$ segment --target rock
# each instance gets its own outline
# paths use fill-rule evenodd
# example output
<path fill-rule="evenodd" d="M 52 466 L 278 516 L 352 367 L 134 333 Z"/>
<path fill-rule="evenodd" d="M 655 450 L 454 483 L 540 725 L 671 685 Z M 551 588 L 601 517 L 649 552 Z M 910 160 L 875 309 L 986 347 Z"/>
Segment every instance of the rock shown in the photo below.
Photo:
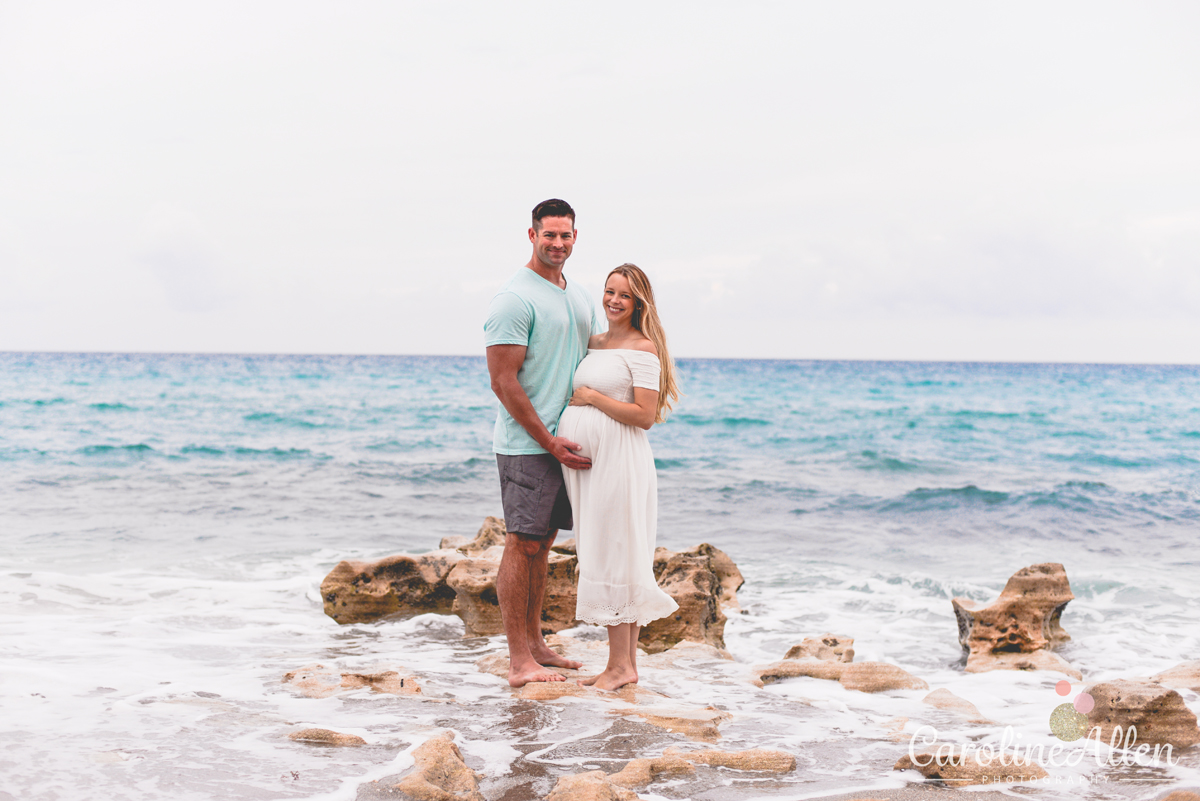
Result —
<path fill-rule="evenodd" d="M 468 555 L 481 553 L 493 547 L 503 547 L 506 542 L 506 528 L 504 520 L 493 516 L 487 516 L 474 539 L 456 547 L 461 552 Z"/>
<path fill-rule="evenodd" d="M 637 801 L 638 797 L 633 791 L 612 783 L 603 771 L 597 770 L 561 777 L 545 801 Z"/>
<path fill-rule="evenodd" d="M 993 759 L 977 759 L 975 753 L 966 751 L 958 746 L 944 743 L 929 747 L 915 754 L 916 762 L 907 753 L 895 763 L 894 770 L 915 769 L 927 778 L 940 780 L 950 786 L 1007 784 L 1013 782 L 1031 781 L 1044 778 L 1049 774 L 1036 763 L 1024 764 L 1014 764 L 1016 755 L 1008 754 L 1002 762 L 998 755 Z"/>
<path fill-rule="evenodd" d="M 1125 735 L 1132 726 L 1136 731 L 1136 744 L 1168 744 L 1176 748 L 1185 748 L 1200 742 L 1200 730 L 1197 726 L 1197 716 L 1190 711 L 1177 691 L 1147 680 L 1117 680 L 1093 685 L 1084 690 L 1094 699 L 1094 708 L 1087 714 L 1089 731 L 1098 725 L 1101 730 L 1101 742 L 1109 743 L 1117 726 L 1122 730 L 1122 742 L 1126 742 Z"/>
<path fill-rule="evenodd" d="M 315 664 L 284 674 L 283 683 L 291 684 L 302 694 L 311 698 L 321 698 L 328 697 L 343 691 L 368 687 L 374 691 L 398 695 L 421 695 L 421 688 L 416 678 L 393 671 L 385 671 L 377 673 L 341 673 L 319 664 Z"/>
<path fill-rule="evenodd" d="M 786 660 L 758 669 L 758 678 L 754 683 L 759 686 L 794 677 L 808 677 L 838 681 L 847 689 L 865 692 L 880 692 L 901 689 L 928 689 L 927 683 L 897 666 L 885 663 L 871 662 L 851 663 L 813 660 Z"/>
<path fill-rule="evenodd" d="M 726 618 L 721 605 L 736 605 L 736 590 L 744 583 L 740 572 L 726 554 L 708 544 L 702 544 L 688 551 L 673 552 L 661 547 L 655 551 L 654 570 L 657 582 L 680 606 L 672 615 L 653 621 L 641 629 L 639 643 L 649 654 L 663 651 L 683 640 L 702 642 L 724 650 L 723 632 Z"/>
<path fill-rule="evenodd" d="M 488 636 L 503 633 L 503 624 L 496 594 L 496 577 L 503 552 L 503 547 L 491 547 L 472 556 L 463 557 L 448 574 L 447 583 L 455 595 L 452 611 L 463 619 L 467 636 Z M 542 618 L 544 632 L 556 632 L 576 624 L 574 616 L 578 573 L 576 556 L 552 552 L 549 556 L 548 573 Z"/>
<path fill-rule="evenodd" d="M 403 777 L 393 788 L 419 801 L 486 801 L 478 788 L 479 775 L 466 765 L 461 753 L 453 741 L 454 732 L 448 732 L 424 743 L 413 752 L 415 764 L 413 771 Z"/>
<path fill-rule="evenodd" d="M 785 656 L 785 660 L 808 659 L 836 662 L 852 662 L 854 657 L 853 638 L 827 633 L 818 638 L 806 638 L 798 645 L 793 646 Z"/>
<path fill-rule="evenodd" d="M 1184 689 L 1200 692 L 1200 660 L 1195 660 L 1182 663 L 1156 675 L 1151 680 L 1157 683 L 1177 690 Z"/>
<path fill-rule="evenodd" d="M 619 786 L 629 788 L 643 787 L 654 782 L 661 776 L 670 776 L 695 773 L 695 768 L 690 762 L 675 756 L 663 756 L 654 758 L 643 758 L 631 760 L 621 771 L 608 776 L 608 781 Z"/>
<path fill-rule="evenodd" d="M 683 640 L 664 651 L 639 657 L 638 663 L 640 668 L 663 669 L 674 669 L 692 663 L 701 663 L 720 661 L 733 661 L 734 657 L 727 651 L 707 644 Z"/>
<path fill-rule="evenodd" d="M 1082 680 L 1082 673 L 1056 653 L 1046 650 L 1029 653 L 1001 653 L 981 657 L 974 662 L 974 669 L 968 668 L 970 672 L 980 673 L 995 670 L 1019 670 L 1024 671 L 1043 670 L 1059 672 L 1076 680 Z M 972 664 L 969 660 L 968 665 Z"/>
<path fill-rule="evenodd" d="M 343 560 L 323 579 L 320 589 L 326 614 L 340 624 L 368 622 L 390 615 L 411 616 L 426 613 L 450 614 L 455 597 L 454 591 L 446 583 L 447 576 L 464 555 L 455 550 L 444 549 L 417 556 L 397 555 L 371 562 Z"/>
<path fill-rule="evenodd" d="M 994 722 L 983 716 L 974 704 L 956 695 L 947 689 L 941 688 L 930 693 L 922 699 L 923 703 L 945 710 L 957 713 L 972 723 L 994 725 Z"/>
<path fill-rule="evenodd" d="M 1158 801 L 1200 801 L 1200 793 L 1186 790 L 1174 791 L 1165 796 L 1161 797 Z"/>
<path fill-rule="evenodd" d="M 1067 603 L 1074 598 L 1063 565 L 1055 563 L 1046 563 L 1023 568 L 1011 576 L 998 599 L 990 605 L 982 606 L 968 598 L 953 598 L 952 603 L 958 624 L 960 642 L 967 657 L 966 672 L 982 672 L 994 669 L 1060 669 L 1043 667 L 1041 663 L 1030 660 L 1021 661 L 1005 655 L 1035 653 L 1071 640 L 1060 624 L 1061 614 Z"/>
<path fill-rule="evenodd" d="M 350 746 L 355 747 L 365 745 L 367 741 L 356 735 L 340 733 L 330 730 L 318 728 L 310 728 L 288 734 L 289 739 L 295 741 L 317 743 L 335 746 Z"/>
<path fill-rule="evenodd" d="M 657 704 L 648 706 L 614 710 L 614 714 L 638 717 L 650 724 L 671 732 L 682 734 L 690 739 L 703 742 L 716 742 L 720 736 L 718 728 L 719 723 L 730 718 L 729 714 L 712 707 L 696 708 Z"/>
<path fill-rule="evenodd" d="M 451 535 L 442 538 L 439 544 L 439 549 L 443 550 L 450 549 L 456 550 L 472 542 L 470 538 L 460 535 Z"/>
<path fill-rule="evenodd" d="M 555 543 L 551 549 L 554 552 L 571 555 L 577 555 L 576 538 L 570 538 L 563 541 Z"/>
<path fill-rule="evenodd" d="M 789 773 L 796 769 L 796 759 L 792 754 L 782 751 L 767 749 L 754 749 L 732 752 L 713 750 L 706 750 L 686 752 L 676 748 L 667 748 L 663 757 L 676 757 L 693 763 L 744 771 L 755 771 L 777 773 Z"/>

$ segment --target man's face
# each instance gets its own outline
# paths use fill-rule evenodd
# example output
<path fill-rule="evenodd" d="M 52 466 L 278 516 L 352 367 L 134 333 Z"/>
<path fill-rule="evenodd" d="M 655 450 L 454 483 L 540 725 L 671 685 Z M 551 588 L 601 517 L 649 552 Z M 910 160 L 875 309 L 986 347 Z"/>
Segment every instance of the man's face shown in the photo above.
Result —
<path fill-rule="evenodd" d="M 570 217 L 545 217 L 540 220 L 540 227 L 529 228 L 529 237 L 534 246 L 535 255 L 538 261 L 551 268 L 560 268 L 571 254 L 575 239 L 575 232 Z"/>

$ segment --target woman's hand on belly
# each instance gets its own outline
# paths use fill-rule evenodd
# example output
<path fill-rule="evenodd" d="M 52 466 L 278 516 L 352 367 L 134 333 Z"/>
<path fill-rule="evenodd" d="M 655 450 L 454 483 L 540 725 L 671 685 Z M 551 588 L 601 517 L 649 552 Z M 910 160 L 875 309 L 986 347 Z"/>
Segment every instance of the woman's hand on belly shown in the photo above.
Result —
<path fill-rule="evenodd" d="M 581 386 L 575 390 L 568 402 L 568 406 L 583 406 L 594 405 L 594 398 L 601 394 L 587 386 Z"/>

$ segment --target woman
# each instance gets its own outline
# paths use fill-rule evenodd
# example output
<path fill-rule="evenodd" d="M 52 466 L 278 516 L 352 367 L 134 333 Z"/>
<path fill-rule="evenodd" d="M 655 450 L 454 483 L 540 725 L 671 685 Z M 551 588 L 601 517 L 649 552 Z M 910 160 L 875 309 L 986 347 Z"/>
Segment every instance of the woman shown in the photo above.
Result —
<path fill-rule="evenodd" d="M 576 619 L 608 628 L 609 658 L 605 671 L 580 683 L 611 691 L 638 680 L 636 657 L 640 627 L 679 608 L 672 598 L 658 587 L 653 572 L 657 517 L 657 483 L 653 457 L 645 430 L 662 421 L 679 395 L 667 346 L 648 278 L 636 265 L 624 264 L 609 273 L 602 298 L 609 331 L 590 337 L 587 354 L 574 373 L 574 392 L 559 422 L 557 434 L 579 444 L 581 454 L 593 460 L 589 470 L 563 469 L 566 486 L 574 514 L 579 570 Z"/>

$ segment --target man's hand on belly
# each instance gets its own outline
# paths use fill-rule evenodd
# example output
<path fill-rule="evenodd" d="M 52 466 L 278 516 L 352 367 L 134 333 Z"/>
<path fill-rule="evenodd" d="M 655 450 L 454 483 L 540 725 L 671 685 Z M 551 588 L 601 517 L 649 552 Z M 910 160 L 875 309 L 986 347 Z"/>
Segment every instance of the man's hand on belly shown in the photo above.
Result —
<path fill-rule="evenodd" d="M 592 464 L 590 459 L 575 452 L 582 448 L 579 444 L 562 437 L 553 437 L 547 450 L 552 455 L 564 466 L 572 469 L 581 470 L 589 469 Z"/>

